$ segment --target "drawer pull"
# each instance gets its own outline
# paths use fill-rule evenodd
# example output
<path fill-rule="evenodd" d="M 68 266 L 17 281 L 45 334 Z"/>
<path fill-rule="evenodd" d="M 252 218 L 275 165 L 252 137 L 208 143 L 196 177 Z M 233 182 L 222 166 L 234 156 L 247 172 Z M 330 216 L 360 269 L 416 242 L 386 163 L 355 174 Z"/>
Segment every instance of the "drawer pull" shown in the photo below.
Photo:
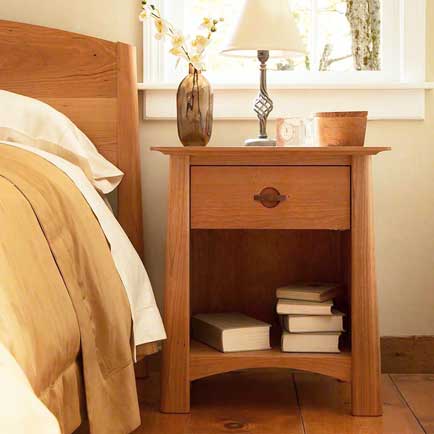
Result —
<path fill-rule="evenodd" d="M 273 208 L 279 205 L 279 204 L 287 199 L 287 195 L 281 195 L 277 189 L 271 187 L 267 187 L 262 190 L 259 194 L 254 195 L 253 199 L 261 203 L 264 207 L 269 208 Z"/>

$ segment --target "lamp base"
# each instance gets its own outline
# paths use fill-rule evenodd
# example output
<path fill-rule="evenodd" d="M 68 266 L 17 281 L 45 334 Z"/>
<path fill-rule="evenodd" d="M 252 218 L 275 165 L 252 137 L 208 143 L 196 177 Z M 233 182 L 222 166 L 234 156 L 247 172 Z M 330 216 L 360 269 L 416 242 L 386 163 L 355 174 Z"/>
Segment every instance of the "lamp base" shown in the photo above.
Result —
<path fill-rule="evenodd" d="M 255 139 L 247 139 L 245 142 L 245 146 L 268 146 L 268 147 L 272 146 L 276 146 L 276 140 L 271 139 L 267 138 L 257 138 Z"/>

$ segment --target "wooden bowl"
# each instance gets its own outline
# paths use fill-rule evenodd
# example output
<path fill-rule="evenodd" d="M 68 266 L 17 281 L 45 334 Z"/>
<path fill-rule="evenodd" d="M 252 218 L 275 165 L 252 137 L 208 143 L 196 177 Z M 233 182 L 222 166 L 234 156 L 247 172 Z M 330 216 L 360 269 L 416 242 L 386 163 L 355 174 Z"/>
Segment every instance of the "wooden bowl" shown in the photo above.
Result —
<path fill-rule="evenodd" d="M 315 129 L 319 146 L 363 146 L 365 139 L 368 111 L 359 111 L 357 112 L 321 112 L 315 114 Z"/>

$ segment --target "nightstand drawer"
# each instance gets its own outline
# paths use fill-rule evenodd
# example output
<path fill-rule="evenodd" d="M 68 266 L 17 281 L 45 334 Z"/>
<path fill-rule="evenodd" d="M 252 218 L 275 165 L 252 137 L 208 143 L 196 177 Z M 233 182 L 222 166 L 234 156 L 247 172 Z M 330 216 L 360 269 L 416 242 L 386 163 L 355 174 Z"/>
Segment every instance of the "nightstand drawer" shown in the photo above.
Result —
<path fill-rule="evenodd" d="M 346 166 L 291 166 L 275 167 L 253 166 L 246 167 L 194 166 L 191 170 L 191 228 L 196 229 L 336 229 L 342 230 L 350 228 L 350 168 Z"/>

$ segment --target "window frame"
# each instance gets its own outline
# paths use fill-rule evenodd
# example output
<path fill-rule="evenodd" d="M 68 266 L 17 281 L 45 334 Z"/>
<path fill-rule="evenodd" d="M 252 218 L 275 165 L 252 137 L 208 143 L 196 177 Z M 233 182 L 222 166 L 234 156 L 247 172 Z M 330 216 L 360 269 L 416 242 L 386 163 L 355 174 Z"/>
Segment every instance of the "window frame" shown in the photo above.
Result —
<path fill-rule="evenodd" d="M 431 83 L 425 83 L 426 53 L 426 0 L 383 0 L 383 18 L 386 14 L 390 18 L 383 21 L 382 44 L 382 64 L 386 65 L 381 72 L 368 71 L 336 72 L 329 71 L 304 73 L 302 77 L 290 72 L 282 72 L 289 78 L 281 81 L 269 78 L 269 85 L 276 107 L 283 103 L 288 113 L 291 106 L 289 100 L 300 96 L 300 91 L 304 91 L 307 102 L 303 100 L 303 110 L 291 111 L 291 115 L 305 116 L 314 111 L 323 110 L 347 110 L 345 100 L 360 102 L 358 108 L 365 108 L 370 111 L 370 119 L 424 119 L 425 111 L 425 90 L 433 87 Z M 176 117 L 174 102 L 176 88 L 185 69 L 180 66 L 179 76 L 172 80 L 167 80 L 165 70 L 173 67 L 175 63 L 169 63 L 164 45 L 154 40 L 152 27 L 144 22 L 143 35 L 143 62 L 144 82 L 139 84 L 139 89 L 144 90 L 145 105 L 144 117 L 154 119 L 172 119 Z M 258 84 L 253 80 L 242 83 L 212 81 L 215 92 L 215 119 L 254 119 L 255 115 L 251 109 L 251 100 L 255 95 Z M 183 0 L 155 0 L 163 15 L 171 19 L 176 15 L 180 26 L 179 17 L 183 16 Z M 224 102 L 228 97 L 232 98 L 234 108 L 230 110 L 226 108 Z M 286 114 L 275 110 L 270 117 L 278 117 Z M 317 96 L 307 95 L 307 91 L 316 91 Z M 333 102 L 326 101 L 333 94 Z M 381 95 L 383 104 L 378 100 Z"/>

